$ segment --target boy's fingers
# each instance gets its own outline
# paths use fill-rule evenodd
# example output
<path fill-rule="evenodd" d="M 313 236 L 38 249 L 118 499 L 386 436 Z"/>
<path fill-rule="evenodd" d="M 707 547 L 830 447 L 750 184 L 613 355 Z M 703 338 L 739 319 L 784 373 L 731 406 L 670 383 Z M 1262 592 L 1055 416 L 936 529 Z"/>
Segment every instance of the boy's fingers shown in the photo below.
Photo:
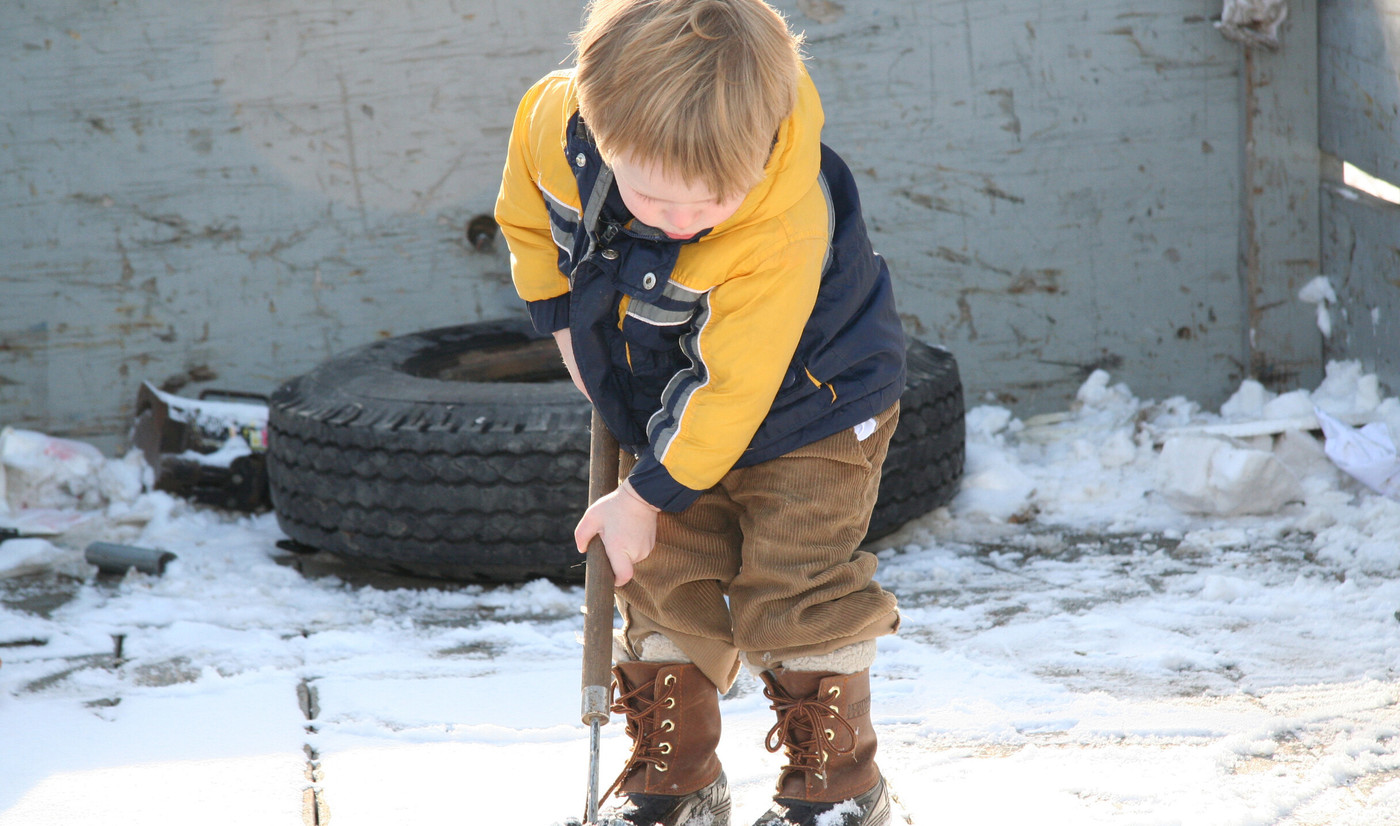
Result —
<path fill-rule="evenodd" d="M 633 569 L 632 560 L 622 553 L 609 553 L 608 556 L 613 568 L 615 579 L 615 587 L 620 587 L 630 580 L 633 575 Z"/>
<path fill-rule="evenodd" d="M 599 528 L 593 524 L 586 513 L 575 528 L 574 535 L 577 549 L 579 553 L 586 553 L 590 542 L 594 536 L 598 536 L 600 533 Z"/>

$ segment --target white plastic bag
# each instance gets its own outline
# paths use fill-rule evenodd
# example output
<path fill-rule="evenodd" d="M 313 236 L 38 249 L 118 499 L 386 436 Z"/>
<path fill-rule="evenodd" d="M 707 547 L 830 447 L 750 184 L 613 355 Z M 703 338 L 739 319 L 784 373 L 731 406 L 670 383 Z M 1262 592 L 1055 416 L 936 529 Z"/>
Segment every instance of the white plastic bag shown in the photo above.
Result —
<path fill-rule="evenodd" d="M 1317 408 L 1315 413 L 1326 438 L 1324 449 L 1328 457 L 1342 470 L 1378 493 L 1400 501 L 1400 456 L 1386 423 L 1374 422 L 1359 428 L 1353 428 Z"/>

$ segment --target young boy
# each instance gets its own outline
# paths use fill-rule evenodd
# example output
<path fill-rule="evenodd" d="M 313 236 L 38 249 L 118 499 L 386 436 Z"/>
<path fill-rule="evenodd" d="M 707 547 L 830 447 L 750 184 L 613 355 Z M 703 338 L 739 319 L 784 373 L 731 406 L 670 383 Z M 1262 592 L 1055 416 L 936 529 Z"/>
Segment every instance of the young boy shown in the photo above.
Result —
<path fill-rule="evenodd" d="M 773 807 L 758 823 L 767 826 L 883 826 L 889 819 L 889 794 L 873 758 L 877 742 L 870 720 L 869 672 L 877 638 L 898 629 L 897 601 L 874 582 L 875 558 L 856 549 L 865 534 L 904 382 L 904 344 L 885 263 L 870 249 L 851 173 L 820 141 L 822 106 L 800 60 L 800 40 L 763 0 L 593 0 L 577 40 L 577 67 L 546 76 L 527 92 L 517 112 L 496 215 L 512 251 L 513 279 L 538 329 L 554 334 L 569 372 L 624 448 L 620 487 L 588 509 L 574 534 L 580 549 L 599 534 L 615 571 L 623 628 L 617 633 L 614 711 L 625 715 L 633 747 L 602 822 L 635 826 L 729 823 L 729 792 L 715 751 L 720 731 L 719 694 L 734 682 L 742 659 L 762 680 L 777 717 L 765 746 L 787 752 Z"/>

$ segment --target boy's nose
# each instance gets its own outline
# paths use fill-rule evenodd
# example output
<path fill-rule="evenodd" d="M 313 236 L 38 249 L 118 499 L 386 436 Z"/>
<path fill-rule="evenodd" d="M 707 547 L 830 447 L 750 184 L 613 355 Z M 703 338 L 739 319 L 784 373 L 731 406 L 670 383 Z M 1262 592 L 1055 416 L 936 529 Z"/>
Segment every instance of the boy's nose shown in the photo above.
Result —
<path fill-rule="evenodd" d="M 668 221 L 674 228 L 677 232 L 684 232 L 691 229 L 691 225 L 695 222 L 697 213 L 695 210 L 686 210 L 674 209 L 668 213 L 666 217 Z"/>

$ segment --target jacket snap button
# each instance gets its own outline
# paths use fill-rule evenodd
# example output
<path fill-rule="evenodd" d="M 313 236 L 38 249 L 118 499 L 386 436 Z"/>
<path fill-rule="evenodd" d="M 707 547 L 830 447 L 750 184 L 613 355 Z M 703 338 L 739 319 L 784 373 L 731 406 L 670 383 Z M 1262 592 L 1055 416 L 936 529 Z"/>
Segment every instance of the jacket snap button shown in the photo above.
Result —
<path fill-rule="evenodd" d="M 601 255 L 604 259 L 611 260 L 617 259 L 618 253 L 615 249 L 607 248 L 601 251 Z"/>
<path fill-rule="evenodd" d="M 642 277 L 642 284 L 643 288 L 649 290 L 655 287 L 656 281 L 655 273 L 649 272 Z"/>
<path fill-rule="evenodd" d="M 578 153 L 575 157 L 575 162 L 578 167 L 584 167 L 586 164 L 586 156 L 582 153 Z"/>

